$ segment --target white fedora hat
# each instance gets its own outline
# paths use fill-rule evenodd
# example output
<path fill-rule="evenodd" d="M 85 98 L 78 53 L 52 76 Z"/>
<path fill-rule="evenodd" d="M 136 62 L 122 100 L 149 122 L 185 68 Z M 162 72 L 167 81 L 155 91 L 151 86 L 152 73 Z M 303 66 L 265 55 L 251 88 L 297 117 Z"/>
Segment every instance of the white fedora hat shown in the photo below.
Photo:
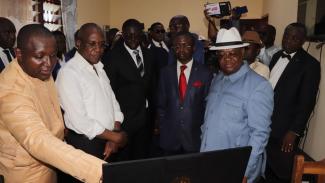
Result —
<path fill-rule="evenodd" d="M 236 48 L 245 47 L 249 45 L 249 43 L 243 43 L 240 35 L 237 29 L 233 27 L 229 29 L 223 29 L 225 28 L 220 29 L 217 35 L 216 44 L 215 42 L 214 46 L 210 47 L 210 50 L 219 50 Z"/>

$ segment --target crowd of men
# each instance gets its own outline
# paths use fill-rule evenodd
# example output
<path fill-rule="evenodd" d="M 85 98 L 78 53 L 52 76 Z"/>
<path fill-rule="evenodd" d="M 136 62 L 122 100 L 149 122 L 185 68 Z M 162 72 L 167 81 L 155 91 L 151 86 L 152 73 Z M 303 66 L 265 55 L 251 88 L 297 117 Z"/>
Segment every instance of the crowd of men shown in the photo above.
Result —
<path fill-rule="evenodd" d="M 206 47 L 196 34 L 190 32 L 190 22 L 185 15 L 171 17 L 168 34 L 160 22 L 153 23 L 146 34 L 142 23 L 135 19 L 128 19 L 123 23 L 121 32 L 117 29 L 113 29 L 105 36 L 98 24 L 90 23 L 83 24 L 75 35 L 75 47 L 71 50 L 66 50 L 64 33 L 60 32 L 51 32 L 41 25 L 34 24 L 26 25 L 18 31 L 17 46 L 13 52 L 16 29 L 12 22 L 6 18 L 0 17 L 0 172 L 7 182 L 85 182 L 99 182 L 102 175 L 101 165 L 105 162 L 113 162 L 225 149 L 251 145 L 252 149 L 243 182 L 290 182 L 293 159 L 305 130 L 310 115 L 315 105 L 320 79 L 320 63 L 302 48 L 306 38 L 306 27 L 299 23 L 291 23 L 286 27 L 280 48 L 274 45 L 276 30 L 273 26 L 266 23 L 260 24 L 249 30 L 240 29 L 240 17 L 231 21 L 237 23 L 216 29 L 213 18 L 204 13 L 209 23 L 209 36 L 213 43 Z"/>

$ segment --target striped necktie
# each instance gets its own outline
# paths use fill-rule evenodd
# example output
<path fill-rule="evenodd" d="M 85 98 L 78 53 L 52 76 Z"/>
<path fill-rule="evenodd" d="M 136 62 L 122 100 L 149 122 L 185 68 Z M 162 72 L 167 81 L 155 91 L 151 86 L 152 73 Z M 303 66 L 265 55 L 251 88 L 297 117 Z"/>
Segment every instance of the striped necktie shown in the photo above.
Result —
<path fill-rule="evenodd" d="M 136 58 L 137 67 L 140 73 L 141 77 L 145 76 L 144 75 L 144 66 L 141 58 L 139 54 L 139 51 L 137 50 L 133 50 L 133 54 L 135 54 Z"/>

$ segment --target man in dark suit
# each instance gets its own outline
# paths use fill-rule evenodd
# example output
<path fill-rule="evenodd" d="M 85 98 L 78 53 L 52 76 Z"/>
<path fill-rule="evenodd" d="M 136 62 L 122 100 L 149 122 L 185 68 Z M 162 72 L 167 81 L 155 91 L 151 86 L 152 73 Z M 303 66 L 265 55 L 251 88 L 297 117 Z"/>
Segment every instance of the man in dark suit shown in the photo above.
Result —
<path fill-rule="evenodd" d="M 203 122 L 205 107 L 206 103 L 205 101 L 212 77 L 212 75 L 207 67 L 198 63 L 193 60 L 193 55 L 195 47 L 195 39 L 191 33 L 187 32 L 180 32 L 175 37 L 173 41 L 173 48 L 176 54 L 177 62 L 162 69 L 160 77 L 158 93 L 158 112 L 160 128 L 160 145 L 166 155 L 183 154 L 183 153 L 198 152 L 200 147 L 201 139 L 200 141 L 201 130 L 200 128 Z"/>
<path fill-rule="evenodd" d="M 8 65 L 15 57 L 15 55 L 13 47 L 15 43 L 16 39 L 16 29 L 13 23 L 8 19 L 4 17 L 0 17 L 0 74 L 7 64 Z"/>
<path fill-rule="evenodd" d="M 126 131 L 129 141 L 125 148 L 120 151 L 116 156 L 115 161 L 138 159 L 147 157 L 151 132 L 148 118 L 149 114 L 149 109 L 151 102 L 151 93 L 153 76 L 152 71 L 152 57 L 149 50 L 140 46 L 140 42 L 142 29 L 142 26 L 140 22 L 134 19 L 129 19 L 124 22 L 122 27 L 123 43 L 115 46 L 110 53 L 108 60 L 104 61 L 105 66 L 104 68 L 110 80 L 110 83 L 115 94 L 116 98 L 120 105 L 121 110 L 124 115 L 124 121 L 121 128 Z"/>
<path fill-rule="evenodd" d="M 154 69 L 157 76 L 159 76 L 160 69 L 164 67 L 168 64 L 168 54 L 169 50 L 164 40 L 165 38 L 165 31 L 164 26 L 159 22 L 155 22 L 157 23 L 153 23 L 149 29 L 150 43 L 149 48 L 154 56 Z"/>
<path fill-rule="evenodd" d="M 156 81 L 153 83 L 158 83 L 159 80 L 160 70 L 164 67 L 168 65 L 168 57 L 169 49 L 165 41 L 166 32 L 164 27 L 162 23 L 158 22 L 156 22 L 152 24 L 148 30 L 149 40 L 150 43 L 148 47 L 152 54 L 154 59 L 153 66 L 153 71 L 155 78 Z M 162 156 L 161 155 L 161 150 L 159 146 L 159 135 L 158 124 L 156 120 L 155 120 L 154 124 L 154 128 L 151 146 L 150 149 L 150 157 Z M 156 106 L 157 101 L 155 100 L 152 102 L 153 106 Z M 152 119 L 155 119 L 156 114 L 152 112 Z M 154 98 L 155 99 L 158 97 Z"/>
<path fill-rule="evenodd" d="M 304 135 L 305 128 L 311 113 L 313 111 L 316 101 L 320 79 L 320 63 L 302 48 L 306 38 L 306 29 L 304 25 L 299 23 L 292 23 L 286 27 L 283 37 L 282 44 L 283 49 L 274 55 L 270 64 L 270 81 L 274 90 L 274 109 L 272 117 L 271 133 L 267 149 L 267 180 L 273 182 L 290 182 L 292 168 L 293 162 L 293 158 L 297 150 L 300 140 Z"/>

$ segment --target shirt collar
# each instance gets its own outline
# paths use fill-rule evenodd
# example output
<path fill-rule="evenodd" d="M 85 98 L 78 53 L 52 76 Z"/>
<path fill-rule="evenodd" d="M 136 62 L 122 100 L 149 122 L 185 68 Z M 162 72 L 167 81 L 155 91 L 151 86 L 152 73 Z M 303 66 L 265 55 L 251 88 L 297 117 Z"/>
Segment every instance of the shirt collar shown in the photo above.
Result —
<path fill-rule="evenodd" d="M 93 65 L 96 69 L 103 68 L 103 65 L 100 60 L 97 64 L 92 65 L 77 51 L 75 54 L 75 56 L 78 61 L 79 66 L 83 68 L 93 69 Z"/>
<path fill-rule="evenodd" d="M 13 51 L 8 48 L 4 49 L 5 48 L 0 47 L 0 51 L 3 52 L 4 50 L 8 50 L 11 56 L 13 56 L 11 52 Z"/>
<path fill-rule="evenodd" d="M 133 55 L 133 51 L 136 50 L 140 51 L 139 52 L 139 54 L 143 54 L 142 53 L 140 45 L 135 49 L 132 49 L 128 47 L 125 43 L 124 41 L 124 46 L 131 55 Z"/>
<path fill-rule="evenodd" d="M 220 75 L 221 73 L 224 78 L 228 78 L 231 82 L 234 82 L 240 78 L 249 71 L 250 68 L 249 67 L 246 61 L 244 61 L 244 62 L 238 71 L 230 75 L 223 75 L 225 74 L 221 72 Z"/>
<path fill-rule="evenodd" d="M 270 51 L 278 48 L 274 45 L 270 46 L 272 47 L 267 48 L 263 47 L 266 51 Z"/>
<path fill-rule="evenodd" d="M 157 47 L 160 47 L 160 43 L 156 41 L 153 39 L 152 40 L 153 44 Z M 162 45 L 162 42 L 161 43 Z"/>
<path fill-rule="evenodd" d="M 185 63 L 186 67 L 186 68 L 191 69 L 193 64 L 193 57 L 186 65 Z M 179 67 L 185 64 L 183 64 L 181 62 L 177 60 L 177 68 L 181 68 Z"/>

